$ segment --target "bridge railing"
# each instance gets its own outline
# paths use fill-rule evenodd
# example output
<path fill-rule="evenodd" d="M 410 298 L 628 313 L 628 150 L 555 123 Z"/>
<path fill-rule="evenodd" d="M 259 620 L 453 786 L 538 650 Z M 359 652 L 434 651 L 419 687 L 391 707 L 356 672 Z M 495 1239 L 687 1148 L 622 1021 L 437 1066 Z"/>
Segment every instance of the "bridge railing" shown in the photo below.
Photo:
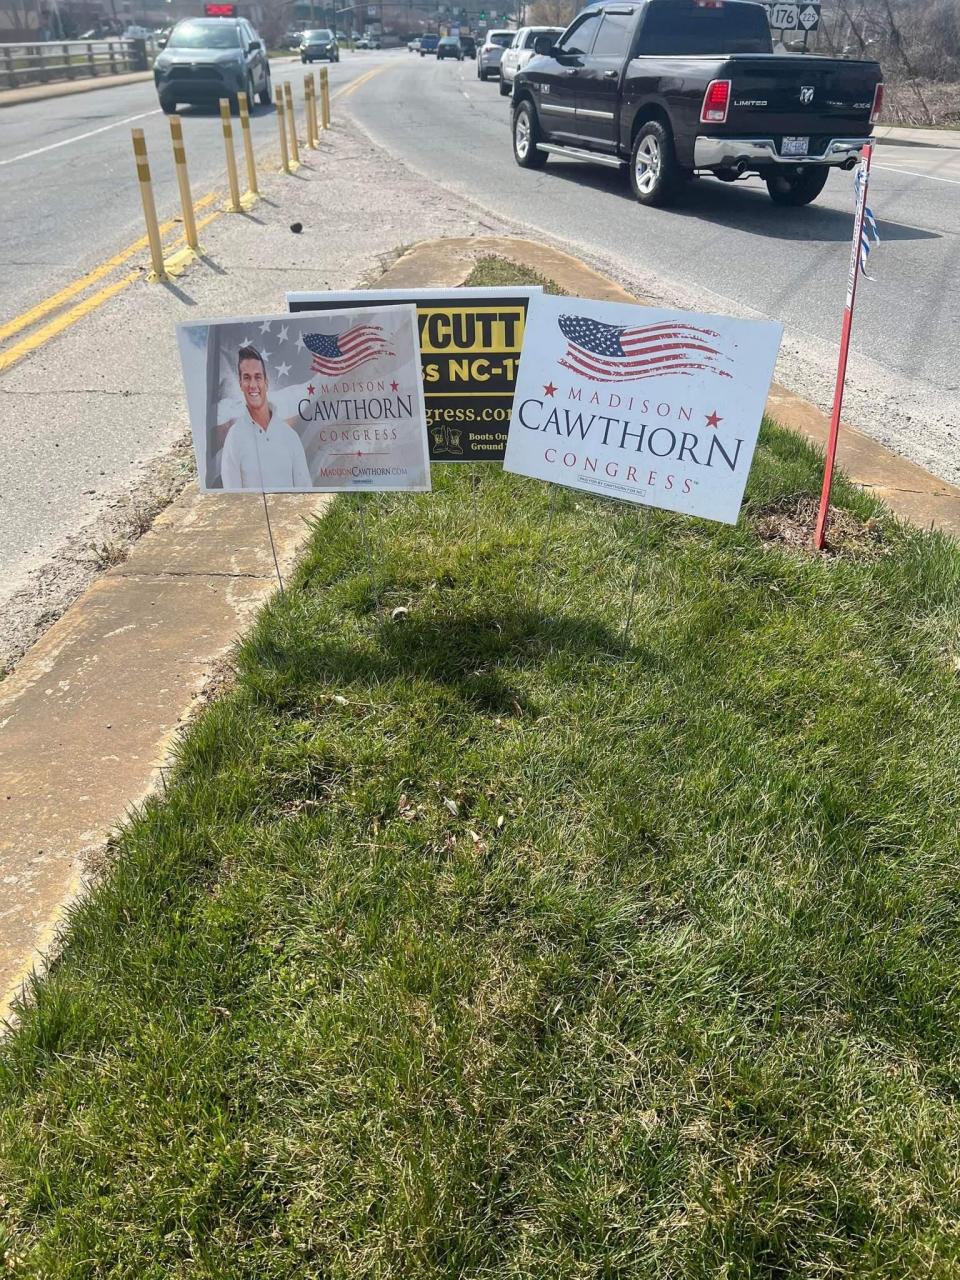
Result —
<path fill-rule="evenodd" d="M 154 40 L 105 37 L 86 40 L 36 42 L 13 44 L 0 44 L 0 87 L 11 88 L 57 81 L 103 77 L 149 69 L 154 50 Z"/>

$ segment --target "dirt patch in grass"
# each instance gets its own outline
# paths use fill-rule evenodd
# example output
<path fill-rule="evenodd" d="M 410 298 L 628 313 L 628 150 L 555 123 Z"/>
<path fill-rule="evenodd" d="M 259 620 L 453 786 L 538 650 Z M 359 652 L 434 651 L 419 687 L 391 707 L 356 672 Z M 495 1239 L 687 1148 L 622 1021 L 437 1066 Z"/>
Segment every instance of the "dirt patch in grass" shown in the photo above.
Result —
<path fill-rule="evenodd" d="M 826 543 L 822 552 L 815 551 L 813 537 L 818 511 L 818 501 L 809 495 L 793 495 L 766 505 L 757 512 L 755 518 L 756 531 L 763 542 L 817 555 L 850 555 L 858 557 L 890 554 L 890 546 L 885 537 L 883 523 L 875 517 L 864 519 L 845 509 L 830 506 Z"/>

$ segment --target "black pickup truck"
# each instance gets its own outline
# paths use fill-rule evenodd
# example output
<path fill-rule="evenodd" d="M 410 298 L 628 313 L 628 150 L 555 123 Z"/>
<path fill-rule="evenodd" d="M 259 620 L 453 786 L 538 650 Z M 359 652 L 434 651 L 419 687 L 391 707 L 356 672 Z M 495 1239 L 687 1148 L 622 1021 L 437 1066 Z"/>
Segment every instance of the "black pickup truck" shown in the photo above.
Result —
<path fill-rule="evenodd" d="M 598 3 L 582 11 L 554 45 L 550 37 L 537 37 L 536 55 L 514 79 L 512 122 L 514 156 L 524 168 L 542 168 L 550 154 L 622 168 L 628 166 L 635 196 L 646 205 L 666 204 L 692 174 L 707 172 L 729 182 L 751 172 L 762 176 L 775 203 L 796 206 L 809 203 L 821 192 L 831 167 L 853 168 L 883 104 L 882 73 L 876 62 L 773 52 L 766 8 L 739 0 L 638 0 L 634 3 Z"/>

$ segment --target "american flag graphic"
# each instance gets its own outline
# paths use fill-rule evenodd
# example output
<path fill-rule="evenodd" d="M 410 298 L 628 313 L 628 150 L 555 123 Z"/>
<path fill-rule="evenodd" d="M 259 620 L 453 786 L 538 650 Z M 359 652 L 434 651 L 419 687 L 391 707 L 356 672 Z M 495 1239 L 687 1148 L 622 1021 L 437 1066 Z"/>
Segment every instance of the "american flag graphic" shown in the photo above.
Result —
<path fill-rule="evenodd" d="M 381 335 L 381 326 L 358 324 L 340 334 L 327 335 L 316 333 L 303 335 L 303 340 L 307 348 L 313 353 L 312 372 L 333 378 L 346 374 L 367 362 L 381 357 L 394 355 L 387 342 Z"/>
<path fill-rule="evenodd" d="M 724 378 L 733 376 L 721 366 L 731 359 L 713 343 L 721 336 L 714 331 L 679 322 L 666 322 L 640 326 L 615 326 L 581 316 L 562 315 L 557 322 L 569 345 L 559 364 L 575 373 L 597 382 L 620 382 L 667 375 L 691 376 L 698 371 L 710 372 Z"/>

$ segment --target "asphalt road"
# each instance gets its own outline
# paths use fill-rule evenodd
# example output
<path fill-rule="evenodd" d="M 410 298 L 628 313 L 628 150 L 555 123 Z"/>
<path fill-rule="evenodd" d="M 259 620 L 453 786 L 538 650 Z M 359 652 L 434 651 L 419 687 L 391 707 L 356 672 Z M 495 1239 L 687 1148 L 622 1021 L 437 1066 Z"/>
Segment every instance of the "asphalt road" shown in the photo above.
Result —
<path fill-rule="evenodd" d="M 690 184 L 680 205 L 669 210 L 643 208 L 633 200 L 625 177 L 604 168 L 551 158 L 544 171 L 523 171 L 513 161 L 509 132 L 510 100 L 499 95 L 497 81 L 479 82 L 473 61 L 459 63 L 395 55 L 389 67 L 352 93 L 346 109 L 376 141 L 419 171 L 501 214 L 583 247 L 640 279 L 647 275 L 679 283 L 689 302 L 705 298 L 704 310 L 729 300 L 732 310 L 750 310 L 784 320 L 788 335 L 836 344 L 850 248 L 853 183 L 851 174 L 833 174 L 816 204 L 797 211 L 774 206 L 757 177 L 731 186 L 706 177 Z M 912 380 L 900 399 L 928 391 L 942 424 L 951 404 L 955 423 L 958 417 L 960 285 L 960 148 L 883 144 L 877 149 L 871 185 L 871 203 L 880 223 L 883 245 L 870 260 L 877 282 L 861 288 L 853 344 L 900 384 Z"/>
<path fill-rule="evenodd" d="M 0 250 L 0 324 L 9 321 L 144 235 L 144 229 L 130 135 L 132 127 L 145 130 L 159 219 L 175 216 L 180 206 L 172 160 L 168 121 L 160 111 L 153 83 L 144 82 L 6 107 L 0 113 L 0 224 L 5 229 Z M 218 109 L 184 107 L 180 112 L 194 200 L 225 185 L 224 145 Z M 381 54 L 344 52 L 340 62 L 329 67 L 331 92 L 374 67 Z M 279 151 L 275 110 L 257 107 L 250 121 L 256 149 Z M 289 78 L 302 111 L 303 69 L 298 60 L 281 59 L 271 65 L 274 86 Z M 234 141 L 242 174 L 242 150 L 237 126 Z"/>

